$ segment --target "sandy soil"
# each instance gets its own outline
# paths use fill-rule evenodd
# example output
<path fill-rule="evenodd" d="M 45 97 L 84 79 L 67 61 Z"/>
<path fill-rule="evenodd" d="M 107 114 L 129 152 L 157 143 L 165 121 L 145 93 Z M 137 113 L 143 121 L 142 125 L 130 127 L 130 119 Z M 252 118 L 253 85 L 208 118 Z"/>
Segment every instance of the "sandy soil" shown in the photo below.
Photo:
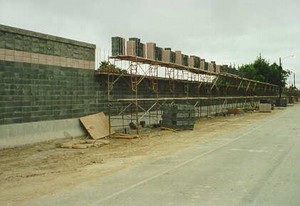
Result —
<path fill-rule="evenodd" d="M 17 205 L 29 199 L 36 198 L 43 195 L 48 194 L 58 193 L 76 185 L 85 182 L 91 181 L 95 178 L 100 178 L 112 173 L 120 170 L 149 158 L 157 158 L 193 144 L 206 141 L 228 131 L 231 131 L 268 116 L 281 111 L 278 110 L 271 113 L 247 113 L 235 116 L 227 117 L 219 117 L 207 119 L 202 119 L 197 122 L 193 131 L 188 131 L 174 132 L 156 129 L 150 129 L 142 134 L 139 138 L 131 140 L 111 139 L 110 144 L 97 148 L 93 147 L 86 149 L 67 149 L 59 148 L 58 145 L 63 142 L 70 141 L 70 139 L 63 139 L 52 141 L 11 149 L 0 150 L 0 205 Z"/>

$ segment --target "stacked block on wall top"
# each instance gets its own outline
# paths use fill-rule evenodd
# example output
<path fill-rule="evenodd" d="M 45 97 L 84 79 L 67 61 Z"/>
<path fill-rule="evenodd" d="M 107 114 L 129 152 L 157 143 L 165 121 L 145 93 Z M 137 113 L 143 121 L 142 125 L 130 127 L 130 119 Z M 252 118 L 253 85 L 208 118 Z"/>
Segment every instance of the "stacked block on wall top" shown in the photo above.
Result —
<path fill-rule="evenodd" d="M 169 63 L 171 58 L 171 51 L 166 49 L 165 48 L 162 52 L 162 61 L 165 62 Z"/>
<path fill-rule="evenodd" d="M 205 70 L 205 59 L 200 59 L 200 68 L 201 70 Z"/>
<path fill-rule="evenodd" d="M 189 67 L 200 68 L 200 57 L 196 56 L 190 56 L 188 61 Z"/>
<path fill-rule="evenodd" d="M 188 66 L 188 59 L 189 59 L 188 55 L 182 54 L 182 65 L 187 66 Z"/>
<path fill-rule="evenodd" d="M 194 127 L 195 121 L 195 109 L 193 105 L 181 104 L 167 104 L 163 106 L 162 125 L 163 126 L 180 130 L 186 130 L 190 129 L 191 131 Z"/>
<path fill-rule="evenodd" d="M 175 51 L 175 63 L 181 65 L 182 65 L 182 55 L 181 51 Z"/>
<path fill-rule="evenodd" d="M 112 56 L 126 55 L 125 54 L 125 39 L 120 37 L 112 37 Z"/>
<path fill-rule="evenodd" d="M 220 73 L 220 68 L 221 66 L 220 65 L 216 65 L 216 73 Z"/>
<path fill-rule="evenodd" d="M 160 47 L 156 47 L 155 50 L 155 60 L 160 61 L 162 61 L 162 53 L 163 49 Z"/>
<path fill-rule="evenodd" d="M 156 44 L 151 42 L 147 43 L 146 42 L 147 51 L 147 55 L 146 57 L 147 59 L 156 60 L 156 54 L 155 56 L 156 52 Z"/>
<path fill-rule="evenodd" d="M 192 55 L 190 56 L 184 54 L 180 51 L 172 51 L 171 48 L 162 48 L 157 46 L 155 42 L 150 42 L 143 44 L 139 38 L 133 37 L 129 38 L 129 39 L 126 43 L 125 39 L 120 37 L 112 37 L 112 56 L 126 55 L 131 56 L 135 56 L 157 61 L 162 61 L 166 63 L 172 63 L 185 66 L 196 68 L 207 71 L 216 73 L 227 72 L 235 74 L 235 71 L 229 71 L 228 66 L 226 65 L 216 65 L 215 61 L 205 62 L 205 59 L 201 59 L 200 57 Z M 125 48 L 125 41 L 127 46 Z"/>
<path fill-rule="evenodd" d="M 132 56 L 144 57 L 146 56 L 145 54 L 146 50 L 145 48 L 145 44 L 141 43 L 139 38 L 132 37 L 131 39 L 130 37 L 128 42 L 127 40 L 127 55 Z"/>

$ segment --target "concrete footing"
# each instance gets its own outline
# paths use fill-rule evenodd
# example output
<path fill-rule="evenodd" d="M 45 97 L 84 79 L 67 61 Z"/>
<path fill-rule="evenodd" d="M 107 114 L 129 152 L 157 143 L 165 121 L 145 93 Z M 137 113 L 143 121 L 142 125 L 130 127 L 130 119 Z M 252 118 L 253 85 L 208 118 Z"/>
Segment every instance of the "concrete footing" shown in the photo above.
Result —
<path fill-rule="evenodd" d="M 27 123 L 14 124 L 4 125 L 0 125 L 0 149 L 13 147 L 45 141 L 61 138 L 68 137 L 76 137 L 80 136 L 85 135 L 85 131 L 81 126 L 79 119 L 70 119 L 47 121 L 43 121 Z"/>

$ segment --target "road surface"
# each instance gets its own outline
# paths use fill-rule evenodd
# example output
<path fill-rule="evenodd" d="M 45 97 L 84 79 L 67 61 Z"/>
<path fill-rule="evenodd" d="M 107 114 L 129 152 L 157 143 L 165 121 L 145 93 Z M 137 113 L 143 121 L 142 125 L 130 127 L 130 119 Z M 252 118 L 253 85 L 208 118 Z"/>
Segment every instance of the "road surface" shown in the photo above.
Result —
<path fill-rule="evenodd" d="M 269 116 L 263 120 L 259 120 L 235 131 L 214 138 L 204 143 L 198 143 L 190 147 L 167 156 L 162 157 L 153 161 L 146 161 L 94 181 L 93 183 L 83 184 L 67 192 L 55 194 L 32 200 L 24 205 L 99 205 L 112 206 L 151 205 L 155 206 L 180 205 L 265 205 L 300 205 L 300 105 L 296 105 L 281 112 Z"/>

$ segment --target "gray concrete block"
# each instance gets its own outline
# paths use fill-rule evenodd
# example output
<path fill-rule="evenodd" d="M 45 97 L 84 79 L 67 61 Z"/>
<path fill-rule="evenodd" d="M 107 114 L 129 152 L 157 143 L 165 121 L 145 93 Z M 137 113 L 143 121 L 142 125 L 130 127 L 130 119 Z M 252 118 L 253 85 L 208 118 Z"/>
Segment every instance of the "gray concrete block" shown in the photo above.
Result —
<path fill-rule="evenodd" d="M 85 135 L 85 131 L 81 127 L 78 117 L 73 119 L 56 120 L 48 121 L 43 121 L 37 122 L 16 124 L 0 125 L 0 149 L 13 147 L 36 143 L 39 142 L 44 141 L 73 136 L 71 137 L 76 137 Z"/>

